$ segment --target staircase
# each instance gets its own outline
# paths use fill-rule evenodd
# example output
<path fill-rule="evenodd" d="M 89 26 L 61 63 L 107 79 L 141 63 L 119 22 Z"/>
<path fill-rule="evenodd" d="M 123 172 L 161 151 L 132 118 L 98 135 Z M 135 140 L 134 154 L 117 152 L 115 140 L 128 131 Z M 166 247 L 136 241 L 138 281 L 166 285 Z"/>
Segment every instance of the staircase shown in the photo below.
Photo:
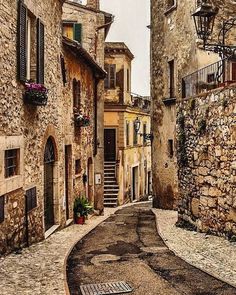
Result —
<path fill-rule="evenodd" d="M 118 201 L 119 185 L 117 184 L 115 172 L 116 168 L 116 162 L 105 162 L 104 165 L 104 206 L 107 207 L 115 207 L 118 205 Z"/>

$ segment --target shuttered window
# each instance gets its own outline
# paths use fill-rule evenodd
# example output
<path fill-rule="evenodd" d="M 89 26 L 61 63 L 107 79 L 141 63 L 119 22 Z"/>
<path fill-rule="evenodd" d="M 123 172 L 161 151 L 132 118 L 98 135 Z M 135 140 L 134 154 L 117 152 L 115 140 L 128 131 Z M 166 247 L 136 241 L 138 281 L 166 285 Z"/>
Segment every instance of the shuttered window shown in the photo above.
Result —
<path fill-rule="evenodd" d="M 73 79 L 73 107 L 79 110 L 80 110 L 81 104 L 81 88 L 80 81 L 78 81 L 75 79 Z"/>
<path fill-rule="evenodd" d="M 4 196 L 0 196 L 0 223 L 2 223 L 3 222 L 5 217 L 4 216 L 4 209 L 5 197 Z"/>
<path fill-rule="evenodd" d="M 147 125 L 145 122 L 143 125 L 143 144 L 146 144 L 147 140 L 146 138 L 147 130 Z"/>
<path fill-rule="evenodd" d="M 19 1 L 18 12 L 18 39 L 17 46 L 18 64 L 17 62 L 18 67 L 17 71 L 18 75 L 18 79 L 21 81 L 25 81 L 27 76 L 27 9 L 26 7 L 21 0 Z"/>
<path fill-rule="evenodd" d="M 34 187 L 26 191 L 25 198 L 26 196 L 26 211 L 28 212 L 37 207 L 37 198 L 36 187 Z"/>
<path fill-rule="evenodd" d="M 106 64 L 105 66 L 105 70 L 107 73 L 107 75 L 105 81 L 105 88 L 109 88 L 112 89 L 116 88 L 116 65 L 114 64 Z"/>
<path fill-rule="evenodd" d="M 44 84 L 44 43 L 45 45 L 44 36 L 44 25 L 38 18 L 37 23 L 37 83 Z"/>
<path fill-rule="evenodd" d="M 82 24 L 79 24 L 75 23 L 73 27 L 74 35 L 74 40 L 78 41 L 80 44 L 82 41 Z"/>
<path fill-rule="evenodd" d="M 63 85 L 64 85 L 64 87 L 67 82 L 66 73 L 65 60 L 63 56 L 60 57 L 61 63 L 61 71 L 62 75 Z"/>

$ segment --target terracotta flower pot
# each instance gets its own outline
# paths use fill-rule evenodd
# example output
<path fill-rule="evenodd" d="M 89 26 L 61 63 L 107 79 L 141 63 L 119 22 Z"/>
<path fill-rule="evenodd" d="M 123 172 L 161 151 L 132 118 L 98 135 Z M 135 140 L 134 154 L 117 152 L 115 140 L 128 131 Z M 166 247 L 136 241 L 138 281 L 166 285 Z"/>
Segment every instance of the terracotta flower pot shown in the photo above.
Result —
<path fill-rule="evenodd" d="M 79 217 L 76 217 L 75 220 L 76 225 L 77 224 L 81 224 L 82 226 L 85 222 L 85 217 L 83 216 Z"/>

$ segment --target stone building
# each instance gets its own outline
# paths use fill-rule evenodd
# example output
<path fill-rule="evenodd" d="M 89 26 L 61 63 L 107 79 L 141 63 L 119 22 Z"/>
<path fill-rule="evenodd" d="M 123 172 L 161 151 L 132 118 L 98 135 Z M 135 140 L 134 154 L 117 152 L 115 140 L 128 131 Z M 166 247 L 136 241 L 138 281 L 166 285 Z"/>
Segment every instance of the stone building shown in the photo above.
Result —
<path fill-rule="evenodd" d="M 0 27 L 1 48 L 0 55 L 1 72 L 0 89 L 0 248 L 1 254 L 44 239 L 57 229 L 65 226 L 73 221 L 73 204 L 75 196 L 86 195 L 95 206 L 102 211 L 103 207 L 103 199 L 98 200 L 93 196 L 101 187 L 100 178 L 96 186 L 94 179 L 94 171 L 101 166 L 103 170 L 103 151 L 99 153 L 98 136 L 103 117 L 98 115 L 102 107 L 99 103 L 102 99 L 100 95 L 106 74 L 102 67 L 95 60 L 95 56 L 82 47 L 80 43 L 62 36 L 62 9 L 63 1 L 54 0 L 48 1 L 21 0 L 16 3 L 0 3 L 0 21 L 9 25 Z M 96 9 L 99 1 L 88 1 L 89 8 L 95 15 L 99 14 Z M 102 41 L 109 27 L 109 23 L 100 29 L 100 34 L 96 34 L 98 39 Z M 98 25 L 106 23 L 106 17 L 103 13 L 103 21 Z M 102 162 L 95 167 L 95 159 Z"/>
<path fill-rule="evenodd" d="M 202 41 L 197 38 L 192 15 L 202 1 L 175 1 L 152 1 L 152 22 L 151 26 L 152 38 L 152 73 L 153 127 L 154 137 L 152 154 L 153 158 L 153 190 L 155 207 L 179 209 L 179 221 L 187 221 L 197 226 L 199 230 L 221 233 L 231 233 L 234 227 L 233 214 L 233 201 L 235 194 L 234 164 L 235 145 L 233 141 L 235 124 L 234 114 L 235 98 L 233 86 L 227 86 L 236 80 L 235 59 L 229 58 L 222 61 L 217 53 L 203 50 Z M 222 25 L 222 21 L 232 17 L 236 7 L 232 1 L 209 1 L 219 9 L 209 44 L 219 42 L 216 37 Z M 231 30 L 226 36 L 226 44 L 235 44 L 235 30 Z M 201 133 L 206 128 L 208 135 Z M 233 154 L 229 155 L 228 150 L 232 150 Z M 228 131 L 222 132 L 225 127 Z M 221 156 L 216 150 L 220 150 Z M 226 140 L 224 145 L 222 140 Z"/>
<path fill-rule="evenodd" d="M 151 141 L 146 138 L 147 134 L 150 134 L 150 98 L 131 94 L 131 63 L 134 56 L 123 42 L 107 42 L 105 48 L 105 69 L 108 74 L 105 80 L 105 101 L 104 124 L 104 141 L 105 167 L 104 204 L 108 206 L 113 206 L 130 201 L 139 200 L 151 193 Z M 139 133 L 136 132 L 134 126 L 138 118 Z"/>
<path fill-rule="evenodd" d="M 100 67 L 104 68 L 104 42 L 113 21 L 113 16 L 107 12 L 100 11 L 100 1 L 96 0 L 88 0 L 86 5 L 79 4 L 78 1 L 66 1 L 63 7 L 63 35 L 71 39 L 78 41 L 83 47 L 100 66 Z M 95 196 L 94 203 L 94 207 L 101 212 L 103 211 L 104 176 L 103 175 L 104 171 L 103 167 L 104 163 L 104 153 L 103 140 L 104 136 L 103 134 L 104 130 L 103 125 L 104 101 L 104 85 L 103 81 L 97 81 L 96 88 L 96 95 L 97 105 L 96 116 L 98 124 L 95 129 L 95 146 L 93 167 L 95 179 L 94 196 Z"/>

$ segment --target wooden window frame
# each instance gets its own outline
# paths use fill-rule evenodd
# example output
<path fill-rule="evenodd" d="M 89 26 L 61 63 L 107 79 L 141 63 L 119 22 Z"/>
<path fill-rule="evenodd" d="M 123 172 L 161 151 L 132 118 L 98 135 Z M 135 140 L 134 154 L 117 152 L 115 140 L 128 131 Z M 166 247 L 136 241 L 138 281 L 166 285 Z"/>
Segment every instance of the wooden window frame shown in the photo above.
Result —
<path fill-rule="evenodd" d="M 108 89 L 115 89 L 116 87 L 116 64 L 105 64 L 105 70 L 107 73 L 107 75 L 105 79 L 105 88 Z"/>
<path fill-rule="evenodd" d="M 34 187 L 33 188 L 26 190 L 25 194 L 26 202 L 26 211 L 27 213 L 31 211 L 37 207 L 37 189 L 38 188 Z"/>
<path fill-rule="evenodd" d="M 17 175 L 19 175 L 19 167 L 20 159 L 19 161 L 20 153 L 20 149 L 18 148 L 14 149 L 11 149 L 5 150 L 4 162 L 5 162 L 4 168 L 4 172 L 5 178 L 9 178 L 13 177 Z M 11 152 L 14 152 L 14 155 L 7 155 Z M 9 161 L 13 161 L 14 162 L 10 165 L 9 166 Z M 13 172 L 10 172 L 10 169 L 13 169 Z"/>

